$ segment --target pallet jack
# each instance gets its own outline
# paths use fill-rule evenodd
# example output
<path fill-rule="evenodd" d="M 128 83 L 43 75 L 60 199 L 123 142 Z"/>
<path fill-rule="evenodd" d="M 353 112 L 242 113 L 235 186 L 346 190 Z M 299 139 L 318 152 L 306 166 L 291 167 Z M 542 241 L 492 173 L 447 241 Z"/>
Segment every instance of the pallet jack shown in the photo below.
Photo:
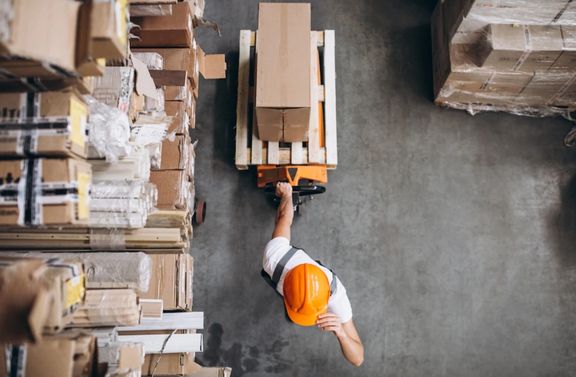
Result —
<path fill-rule="evenodd" d="M 265 194 L 274 196 L 274 199 L 277 203 L 278 199 L 275 195 L 276 185 L 279 182 L 289 182 L 293 189 L 293 203 L 295 212 L 301 214 L 301 207 L 306 201 L 310 201 L 314 195 L 323 194 L 326 190 L 325 186 L 320 185 L 327 183 L 327 166 L 286 165 L 282 166 L 268 165 L 257 166 L 257 173 L 258 187 L 264 189 Z"/>
<path fill-rule="evenodd" d="M 313 57 L 311 64 L 315 66 L 318 94 L 314 93 L 313 99 L 318 103 L 317 111 L 312 112 L 312 124 L 317 125 L 313 132 L 311 127 L 308 141 L 296 144 L 288 143 L 268 142 L 259 140 L 255 131 L 256 122 L 249 122 L 248 112 L 254 112 L 250 102 L 250 72 L 255 65 L 250 50 L 255 44 L 255 31 L 241 30 L 240 38 L 237 117 L 236 130 L 236 168 L 243 171 L 252 166 L 256 166 L 257 186 L 275 201 L 279 201 L 275 195 L 277 182 L 287 182 L 293 187 L 293 202 L 296 213 L 301 213 L 302 205 L 316 196 L 327 191 L 325 186 L 328 182 L 328 171 L 336 168 L 337 162 L 335 75 L 334 31 L 312 32 L 312 45 L 321 47 L 322 53 L 318 49 L 318 54 Z"/>

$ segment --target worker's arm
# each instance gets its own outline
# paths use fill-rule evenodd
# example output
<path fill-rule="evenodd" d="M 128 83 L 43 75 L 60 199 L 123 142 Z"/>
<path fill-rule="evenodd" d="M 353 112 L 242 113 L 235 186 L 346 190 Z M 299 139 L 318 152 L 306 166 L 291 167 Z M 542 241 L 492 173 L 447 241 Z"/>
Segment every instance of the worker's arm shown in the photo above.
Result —
<path fill-rule="evenodd" d="M 352 319 L 345 323 L 341 323 L 340 318 L 335 314 L 331 313 L 327 313 L 319 316 L 317 323 L 318 327 L 327 332 L 333 332 L 339 341 L 343 355 L 353 365 L 358 367 L 364 362 L 364 347 Z"/>
<path fill-rule="evenodd" d="M 290 184 L 283 182 L 278 182 L 276 189 L 276 194 L 281 200 L 278 208 L 275 228 L 273 234 L 273 238 L 280 237 L 284 237 L 290 240 L 290 229 L 293 221 L 294 213 L 292 198 L 292 187 Z"/>

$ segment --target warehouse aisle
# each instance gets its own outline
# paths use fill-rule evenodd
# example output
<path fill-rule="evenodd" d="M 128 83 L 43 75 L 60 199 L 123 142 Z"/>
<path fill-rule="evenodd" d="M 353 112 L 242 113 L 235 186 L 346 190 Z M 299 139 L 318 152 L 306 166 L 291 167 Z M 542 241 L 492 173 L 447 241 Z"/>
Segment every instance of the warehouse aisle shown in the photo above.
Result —
<path fill-rule="evenodd" d="M 439 109 L 432 104 L 429 19 L 435 0 L 312 1 L 312 29 L 336 29 L 337 80 L 340 165 L 331 175 L 327 193 L 308 205 L 293 227 L 293 242 L 332 267 L 346 285 L 354 310 L 355 320 L 366 346 L 366 362 L 356 370 L 342 359 L 336 340 L 314 328 L 302 329 L 285 322 L 281 301 L 259 276 L 262 251 L 273 229 L 274 209 L 255 187 L 255 174 L 237 171 L 233 163 L 238 30 L 257 28 L 257 1 L 212 0 L 207 7 L 205 16 L 218 22 L 223 32 L 220 39 L 210 30 L 199 31 L 198 38 L 208 52 L 227 51 L 228 79 L 202 83 L 196 130 L 191 135 L 201 140 L 197 152 L 197 193 L 208 200 L 207 223 L 195 229 L 195 310 L 207 310 L 206 350 L 200 357 L 205 365 L 227 364 L 233 368 L 234 376 L 539 376 L 569 376 L 576 370 L 576 256 L 573 251 L 576 240 L 576 153 L 562 147 L 562 138 L 571 126 L 561 119 L 530 119 L 501 114 L 483 114 L 472 117 L 464 112 Z"/>

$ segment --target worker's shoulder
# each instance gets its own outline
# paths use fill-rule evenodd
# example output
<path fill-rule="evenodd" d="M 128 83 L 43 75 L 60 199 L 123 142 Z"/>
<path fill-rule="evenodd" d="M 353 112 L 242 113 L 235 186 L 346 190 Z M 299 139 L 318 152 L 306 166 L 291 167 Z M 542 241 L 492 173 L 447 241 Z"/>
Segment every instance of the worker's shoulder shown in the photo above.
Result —
<path fill-rule="evenodd" d="M 283 237 L 275 237 L 266 244 L 265 251 L 266 254 L 276 252 L 284 252 L 290 250 L 291 247 L 290 242 L 287 238 Z"/>

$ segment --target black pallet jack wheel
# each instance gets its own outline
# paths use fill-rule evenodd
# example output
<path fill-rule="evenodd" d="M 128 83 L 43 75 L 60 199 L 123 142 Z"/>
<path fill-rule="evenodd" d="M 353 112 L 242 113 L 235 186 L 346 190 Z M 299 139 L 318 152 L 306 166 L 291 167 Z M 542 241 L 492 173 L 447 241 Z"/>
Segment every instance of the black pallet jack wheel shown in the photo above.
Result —
<path fill-rule="evenodd" d="M 202 200 L 197 200 L 195 206 L 195 211 L 193 217 L 193 221 L 196 225 L 200 225 L 204 222 L 206 214 L 206 202 Z"/>

